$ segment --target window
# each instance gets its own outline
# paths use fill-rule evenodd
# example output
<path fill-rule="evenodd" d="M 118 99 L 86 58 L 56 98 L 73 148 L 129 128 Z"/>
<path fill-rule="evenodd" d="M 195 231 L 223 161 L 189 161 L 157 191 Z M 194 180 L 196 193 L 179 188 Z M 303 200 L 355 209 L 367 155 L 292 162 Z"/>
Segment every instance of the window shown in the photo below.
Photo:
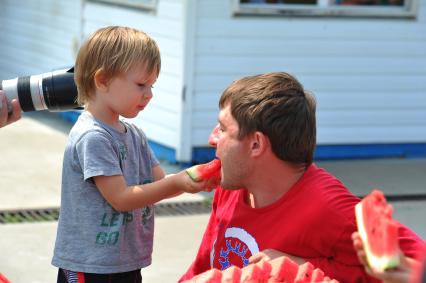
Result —
<path fill-rule="evenodd" d="M 155 9 L 157 0 L 89 0 L 92 2 L 97 2 L 115 5 L 133 8 L 136 8 L 146 10 L 153 10 Z"/>
<path fill-rule="evenodd" d="M 234 14 L 239 15 L 283 15 L 306 16 L 350 16 L 373 17 L 414 17 L 416 14 L 416 0 L 235 0 Z"/>

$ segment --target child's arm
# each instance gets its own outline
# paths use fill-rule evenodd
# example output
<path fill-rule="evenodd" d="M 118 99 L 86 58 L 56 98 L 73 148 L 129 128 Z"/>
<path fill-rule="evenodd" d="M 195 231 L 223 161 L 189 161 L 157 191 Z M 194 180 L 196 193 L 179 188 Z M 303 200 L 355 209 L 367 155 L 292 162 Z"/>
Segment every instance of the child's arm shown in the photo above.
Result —
<path fill-rule="evenodd" d="M 166 175 L 164 171 L 160 165 L 158 165 L 154 167 L 153 170 L 154 181 L 157 181 L 161 179 L 166 178 L 175 174 L 172 174 Z M 183 191 L 179 191 L 178 193 L 171 195 L 167 196 L 167 198 L 170 198 L 175 197 L 183 193 Z"/>
<path fill-rule="evenodd" d="M 153 167 L 152 172 L 153 170 L 153 175 L 154 181 L 157 181 L 162 179 L 165 178 L 166 175 L 164 171 L 160 165 L 156 165 L 158 166 Z"/>
<path fill-rule="evenodd" d="M 108 176 L 99 176 L 93 177 L 95 183 L 102 195 L 113 207 L 116 211 L 127 211 L 153 204 L 159 201 L 182 192 L 196 193 L 198 192 L 215 186 L 215 180 L 210 179 L 202 182 L 193 182 L 185 171 L 181 171 L 181 172 L 148 184 L 127 187 L 124 177 L 122 175 Z M 155 175 L 159 172 L 153 174 Z"/>

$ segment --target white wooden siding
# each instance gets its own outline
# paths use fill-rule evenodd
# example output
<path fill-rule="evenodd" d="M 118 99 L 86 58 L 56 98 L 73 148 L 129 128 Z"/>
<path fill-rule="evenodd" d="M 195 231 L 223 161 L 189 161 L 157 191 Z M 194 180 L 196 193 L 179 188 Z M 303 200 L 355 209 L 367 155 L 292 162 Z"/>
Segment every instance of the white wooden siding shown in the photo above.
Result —
<path fill-rule="evenodd" d="M 73 64 L 81 40 L 98 28 L 109 25 L 127 25 L 144 30 L 158 42 L 162 56 L 162 70 L 154 89 L 154 96 L 150 106 L 133 120 L 145 130 L 151 140 L 175 149 L 178 161 L 189 161 L 193 146 L 207 146 L 207 139 L 212 127 L 217 123 L 218 100 L 224 89 L 234 80 L 243 76 L 272 71 L 286 71 L 295 75 L 307 89 L 314 93 L 318 102 L 318 144 L 391 143 L 426 142 L 426 0 L 419 0 L 417 19 L 392 19 L 313 17 L 280 17 L 232 16 L 232 0 L 158 0 L 157 9 L 152 12 L 85 1 L 45 0 L 2 0 L 0 12 L 0 79 L 40 73 Z M 186 89 L 186 100 L 182 98 L 184 85 Z"/>
<path fill-rule="evenodd" d="M 55 69 L 74 65 L 75 53 L 79 43 L 81 12 L 81 1 L 29 0 L 13 1 L 15 0 L 2 0 L 0 3 L 0 32 L 1 36 L 0 53 L 0 79 L 9 79 L 17 76 L 32 75 L 50 71 Z"/>
<path fill-rule="evenodd" d="M 180 128 L 182 100 L 181 98 L 183 85 L 182 81 L 183 73 L 182 59 L 183 49 L 182 37 L 184 32 L 182 20 L 183 10 L 182 1 L 172 0 L 160 0 L 156 10 L 152 12 L 105 4 L 101 4 L 92 2 L 86 2 L 84 13 L 84 35 L 86 36 L 100 27 L 111 25 L 117 25 L 128 26 L 140 29 L 144 31 L 154 38 L 159 46 L 162 59 L 162 70 L 153 90 L 154 95 L 149 106 L 132 121 L 143 128 L 149 139 L 159 143 L 176 149 L 180 140 Z"/>
<path fill-rule="evenodd" d="M 426 0 L 420 0 L 417 19 L 326 18 L 308 17 L 256 17 L 251 16 L 233 17 L 231 13 L 231 1 L 203 0 L 198 3 L 197 16 L 196 47 L 192 138 L 194 146 L 206 146 L 211 127 L 216 123 L 218 99 L 225 88 L 234 80 L 242 76 L 273 71 L 286 71 L 295 75 L 305 87 L 315 94 L 318 104 L 317 114 L 318 144 L 332 144 L 414 142 L 426 142 Z"/>

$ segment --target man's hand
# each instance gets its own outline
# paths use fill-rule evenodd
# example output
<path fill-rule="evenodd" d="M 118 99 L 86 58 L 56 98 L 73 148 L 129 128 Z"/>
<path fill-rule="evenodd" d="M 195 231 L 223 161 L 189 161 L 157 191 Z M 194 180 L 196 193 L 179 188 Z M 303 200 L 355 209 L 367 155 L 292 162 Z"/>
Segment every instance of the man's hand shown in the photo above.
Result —
<path fill-rule="evenodd" d="M 373 270 L 369 267 L 366 256 L 363 246 L 361 238 L 358 232 L 354 232 L 352 235 L 353 245 L 356 251 L 358 258 L 360 262 L 365 268 L 366 272 L 371 276 L 380 280 L 384 283 L 409 283 L 413 275 L 413 267 L 416 265 L 420 265 L 421 263 L 417 261 L 410 258 L 405 257 L 405 256 L 400 249 L 399 253 L 400 263 L 398 267 L 399 268 L 391 269 L 382 272 Z M 420 268 L 417 269 L 420 270 Z"/>
<path fill-rule="evenodd" d="M 12 113 L 9 115 L 8 113 L 7 100 L 6 96 L 3 91 L 0 90 L 0 128 L 5 126 L 20 119 L 21 117 L 21 109 L 18 100 L 14 99 L 11 101 L 12 109 Z"/>
<path fill-rule="evenodd" d="M 266 249 L 256 254 L 251 256 L 249 259 L 249 264 L 255 263 L 259 262 L 263 260 L 269 261 L 282 256 L 285 256 L 289 258 L 295 262 L 300 265 L 301 264 L 305 263 L 307 261 L 302 258 L 284 253 L 280 251 L 272 249 Z"/>

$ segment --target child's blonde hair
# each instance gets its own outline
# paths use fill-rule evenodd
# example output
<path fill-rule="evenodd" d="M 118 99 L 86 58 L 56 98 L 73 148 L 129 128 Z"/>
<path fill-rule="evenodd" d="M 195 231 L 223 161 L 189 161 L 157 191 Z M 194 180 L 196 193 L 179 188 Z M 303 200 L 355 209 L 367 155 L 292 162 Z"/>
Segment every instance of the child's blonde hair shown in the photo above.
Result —
<path fill-rule="evenodd" d="M 78 104 L 85 104 L 93 94 L 95 90 L 94 77 L 97 72 L 101 70 L 108 79 L 125 73 L 136 64 L 144 64 L 148 73 L 157 72 L 157 76 L 160 71 L 161 65 L 160 51 L 155 41 L 142 31 L 127 27 L 114 26 L 110 26 L 99 29 L 92 34 L 81 47 L 78 53 L 75 65 L 75 80 L 78 91 Z"/>

